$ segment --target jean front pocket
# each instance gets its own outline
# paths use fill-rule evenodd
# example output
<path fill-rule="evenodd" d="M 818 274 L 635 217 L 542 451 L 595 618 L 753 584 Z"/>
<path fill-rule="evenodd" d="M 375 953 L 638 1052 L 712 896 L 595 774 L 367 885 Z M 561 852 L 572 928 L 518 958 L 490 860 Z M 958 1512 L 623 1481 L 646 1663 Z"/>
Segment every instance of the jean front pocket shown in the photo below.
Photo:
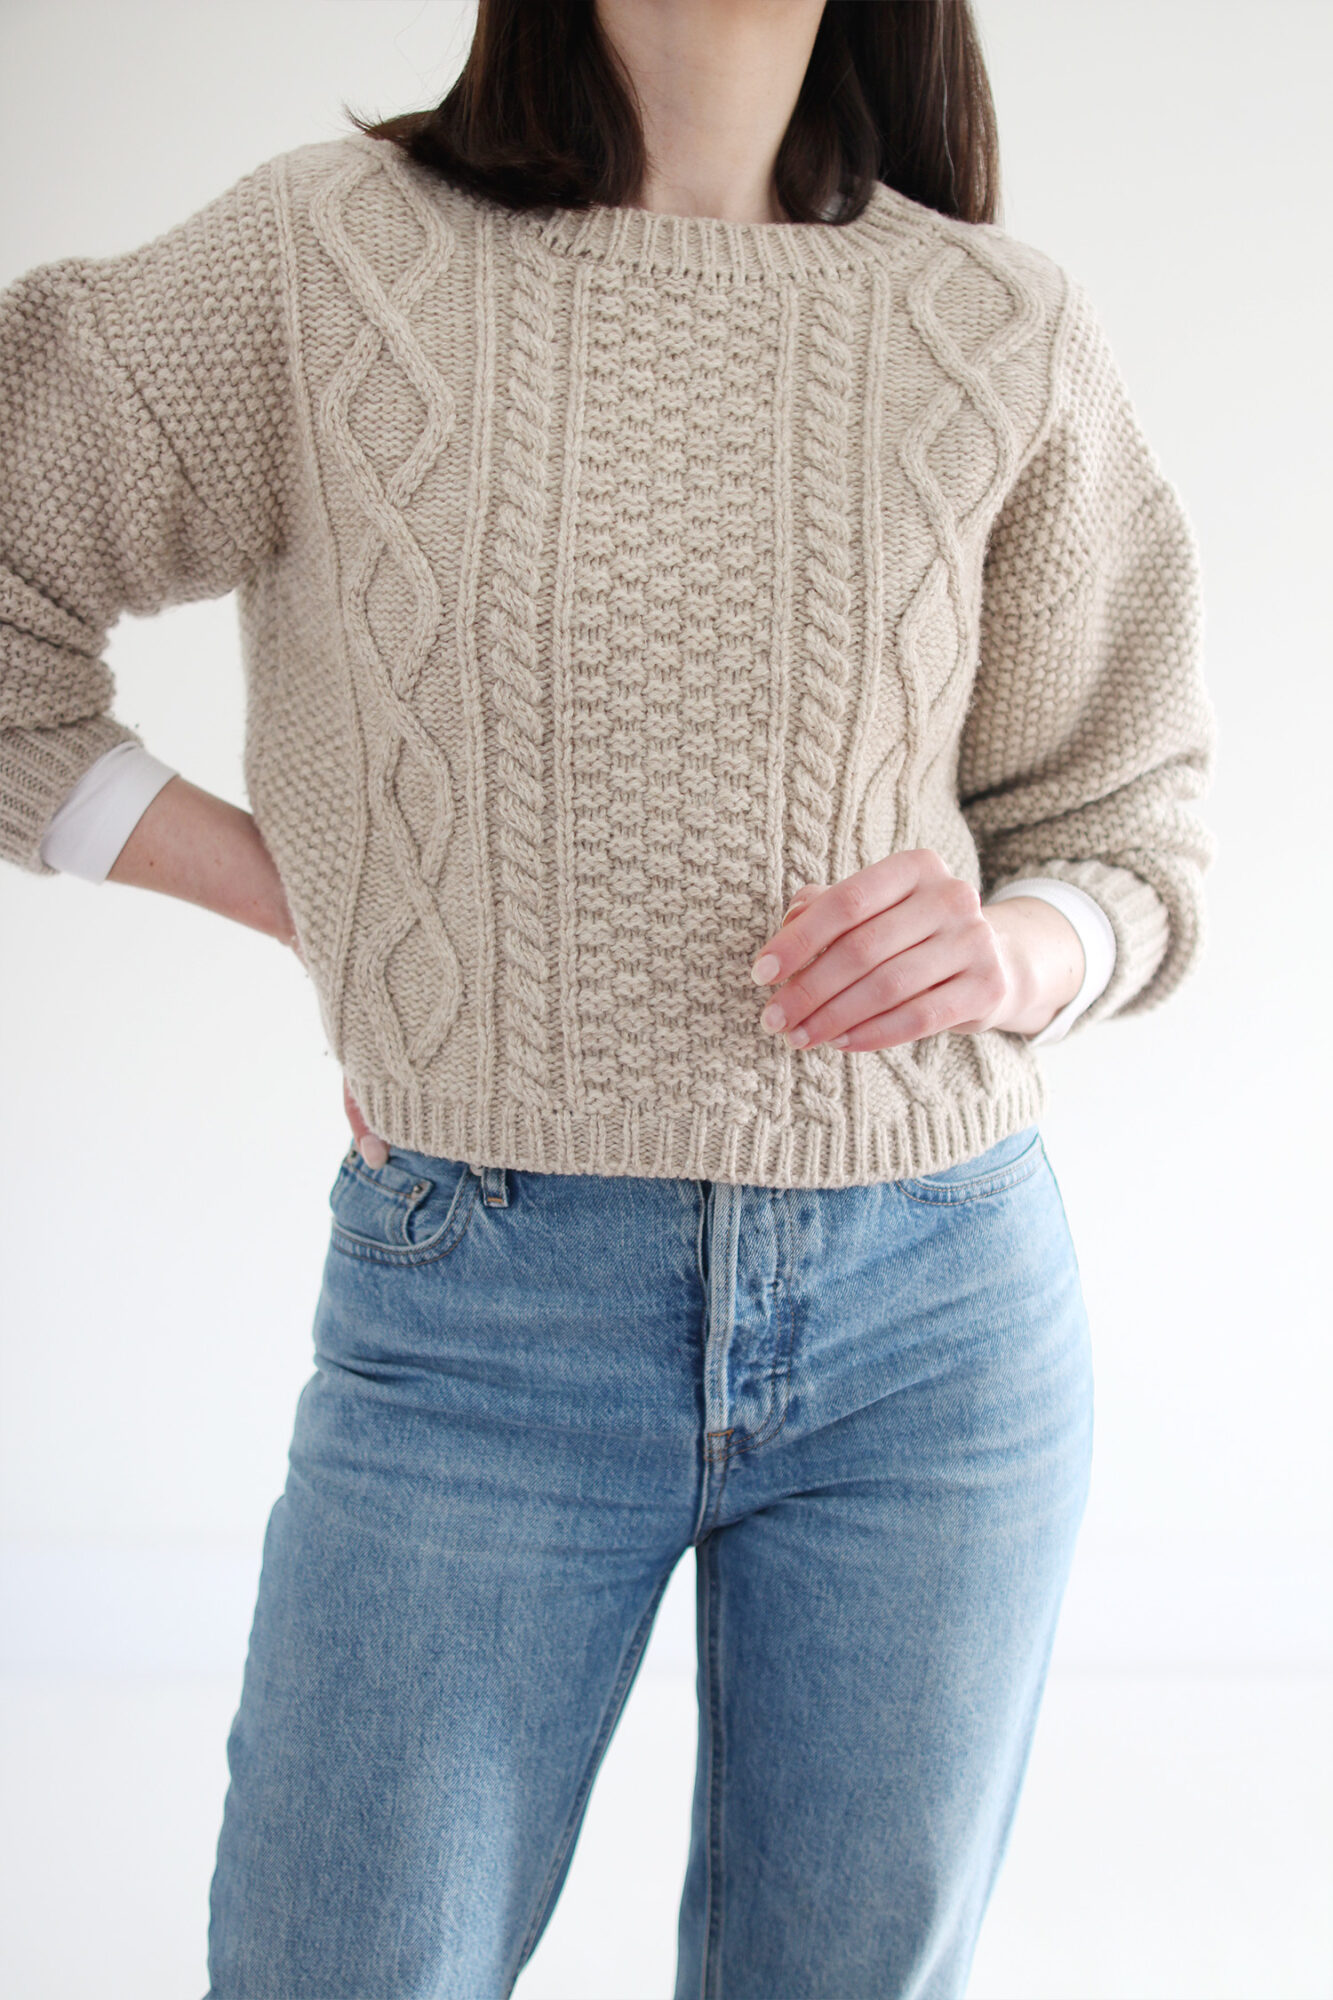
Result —
<path fill-rule="evenodd" d="M 393 1148 L 384 1166 L 368 1166 L 353 1144 L 342 1161 L 329 1198 L 333 1246 L 347 1255 L 381 1263 L 413 1265 L 434 1261 L 448 1254 L 461 1238 L 470 1219 L 480 1185 L 479 1177 L 464 1163 Z"/>
<path fill-rule="evenodd" d="M 1035 1124 L 1007 1136 L 981 1154 L 934 1173 L 893 1183 L 905 1197 L 917 1202 L 954 1203 L 988 1198 L 1018 1185 L 1039 1171 L 1045 1156 L 1040 1134 Z"/>

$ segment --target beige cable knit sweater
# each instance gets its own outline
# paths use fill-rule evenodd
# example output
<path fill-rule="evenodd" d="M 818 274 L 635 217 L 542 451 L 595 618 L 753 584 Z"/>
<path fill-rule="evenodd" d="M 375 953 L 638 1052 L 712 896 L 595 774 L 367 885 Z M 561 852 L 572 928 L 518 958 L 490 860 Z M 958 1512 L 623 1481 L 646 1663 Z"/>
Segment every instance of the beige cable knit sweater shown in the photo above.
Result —
<path fill-rule="evenodd" d="M 984 893 L 1022 874 L 1063 876 L 1096 896 L 1117 934 L 1115 975 L 1075 1028 L 1164 1000 L 1197 958 L 1210 836 L 1190 810 L 1211 769 L 1215 718 L 1201 679 L 1199 565 L 1187 517 L 1146 442 L 1087 293 L 1046 255 L 995 226 L 956 223 L 883 186 L 851 226 L 734 224 L 609 208 L 516 215 L 447 186 L 386 144 L 356 134 L 279 154 L 157 240 L 115 258 L 71 257 L 31 270 L 0 296 L 0 854 L 39 873 L 41 830 L 75 778 L 130 730 L 113 718 L 103 647 L 117 616 L 237 590 L 247 690 L 245 768 L 250 804 L 285 884 L 331 1048 L 372 1125 L 392 1143 L 488 1166 L 825 1187 L 917 1175 L 970 1156 L 1042 1113 L 1040 1061 L 1019 1035 L 950 1033 L 882 1052 L 795 1051 L 763 1031 L 750 965 L 800 883 L 835 881 L 894 849 L 929 846 Z"/>

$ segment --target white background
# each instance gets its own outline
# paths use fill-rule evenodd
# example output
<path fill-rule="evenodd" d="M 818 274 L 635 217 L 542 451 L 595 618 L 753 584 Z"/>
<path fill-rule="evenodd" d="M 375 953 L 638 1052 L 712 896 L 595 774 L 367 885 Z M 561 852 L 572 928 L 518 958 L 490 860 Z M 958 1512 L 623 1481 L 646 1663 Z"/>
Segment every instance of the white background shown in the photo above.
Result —
<path fill-rule="evenodd" d="M 1215 1866 L 1196 1884 L 1180 1851 L 1150 1956 L 1119 1966 L 1112 1910 L 1136 1879 L 1133 1840 L 1108 1903 L 1046 1904 L 1040 1938 L 1012 1915 L 1028 1858 L 1021 1821 L 1006 1881 L 1012 1953 L 996 1907 L 974 1990 L 995 2000 L 1311 2000 L 1330 1991 L 1329 1917 L 1319 1882 L 1251 1853 L 1255 1824 L 1290 1820 L 1263 1777 L 1285 1758 L 1310 1812 L 1328 1818 L 1306 1698 L 1333 1663 L 1330 1484 L 1328 943 L 1330 304 L 1326 80 L 1333 65 L 1333 7 L 1301 0 L 976 0 L 1000 118 L 1006 227 L 1064 262 L 1092 291 L 1152 444 L 1194 521 L 1204 560 L 1207 678 L 1220 716 L 1219 773 L 1203 812 L 1217 839 L 1204 962 L 1164 1009 L 1092 1027 L 1044 1055 L 1053 1103 L 1042 1125 L 1078 1247 L 1098 1365 L 1096 1471 L 1031 1778 L 1078 1852 L 1146 1730 L 1177 1746 L 1197 1729 L 1198 1769 L 1150 1759 L 1118 1804 L 1149 1844 L 1177 1788 L 1206 1805 Z M 203 1896 L 264 1520 L 281 1485 L 293 1404 L 307 1374 L 331 1183 L 348 1136 L 311 989 L 294 957 L 261 938 L 166 898 L 0 869 L 1 976 L 4 1654 L 18 1738 L 13 1818 L 25 2000 L 201 1991 Z M 0 284 L 40 261 L 128 249 L 181 219 L 268 155 L 349 129 L 339 105 L 381 115 L 442 96 L 466 48 L 472 9 L 448 0 L 5 0 L 0 6 Z M 690 1564 L 678 1571 L 551 1933 L 519 1991 L 529 2000 L 666 1993 L 692 1752 Z M 119 715 L 186 776 L 241 803 L 242 704 L 233 600 L 121 621 L 110 644 Z M 139 1798 L 146 1855 L 83 1956 L 60 1922 L 63 1866 L 105 1871 Z M 1240 1901 L 1270 1944 L 1247 1966 Z M 600 1941 L 570 1929 L 574 1904 L 605 1917 Z M 628 1831 L 646 1796 L 662 1803 L 636 1850 Z"/>

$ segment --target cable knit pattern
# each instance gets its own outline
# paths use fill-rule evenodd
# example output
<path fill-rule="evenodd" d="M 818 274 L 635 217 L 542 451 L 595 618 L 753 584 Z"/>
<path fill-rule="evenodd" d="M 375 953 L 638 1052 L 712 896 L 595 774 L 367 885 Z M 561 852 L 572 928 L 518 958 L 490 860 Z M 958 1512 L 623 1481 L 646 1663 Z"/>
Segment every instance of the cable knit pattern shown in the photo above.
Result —
<path fill-rule="evenodd" d="M 1039 314 L 1039 298 L 977 235 L 965 250 L 946 240 L 924 259 L 907 287 L 906 306 L 912 328 L 938 371 L 938 387 L 904 431 L 898 459 L 929 526 L 936 552 L 899 626 L 897 653 L 906 706 L 906 751 L 898 766 L 898 846 L 947 846 L 928 823 L 932 805 L 947 818 L 953 812 L 952 792 L 941 796 L 937 763 L 961 718 L 969 689 L 967 670 L 976 650 L 977 594 L 968 566 L 977 546 L 972 524 L 990 519 L 1013 475 L 1022 442 L 1018 421 L 994 385 L 993 372 L 1033 338 Z M 939 1104 L 947 1089 L 946 1072 L 957 1037 L 937 1035 L 906 1046 L 877 1052 L 877 1058 L 921 1103 Z M 989 1091 L 998 1082 L 988 1037 L 971 1037 L 969 1043 L 979 1080 Z M 951 333 L 947 297 L 964 281 L 964 311 L 952 306 L 960 334 Z M 931 715 L 949 719 L 950 729 L 930 728 Z M 960 873 L 967 863 L 949 856 Z"/>
<path fill-rule="evenodd" d="M 412 699 L 439 635 L 443 606 L 436 570 L 411 524 L 409 505 L 449 443 L 455 402 L 412 330 L 411 309 L 444 276 L 453 242 L 438 213 L 406 183 L 398 195 L 419 243 L 419 251 L 388 281 L 349 233 L 349 204 L 376 162 L 356 158 L 317 190 L 309 211 L 314 234 L 342 275 L 362 317 L 358 337 L 328 381 L 317 407 L 322 433 L 352 480 L 365 526 L 343 576 L 343 612 L 351 645 L 366 682 L 367 791 L 372 824 L 383 828 L 393 872 L 382 894 L 367 903 L 358 951 L 359 996 L 369 1012 L 389 1074 L 406 1086 L 429 1063 L 451 1028 L 460 1003 L 460 971 L 444 920 L 439 889 L 455 816 L 448 755 Z M 398 440 L 391 465 L 376 466 L 384 432 L 371 433 L 373 405 L 362 393 L 374 367 L 382 361 L 392 364 L 420 401 L 420 426 Z M 422 829 L 414 829 L 398 783 L 407 763 L 414 762 L 429 807 Z M 372 585 L 392 591 L 398 615 L 381 641 L 372 610 Z M 392 977 L 399 953 L 414 940 L 419 944 L 401 980 Z M 363 439 L 352 414 L 358 403 L 367 412 Z"/>
<path fill-rule="evenodd" d="M 546 692 L 542 672 L 540 611 L 547 518 L 557 334 L 556 300 L 550 259 L 540 255 L 531 237 L 520 235 L 513 245 L 509 359 L 499 473 L 502 502 L 497 512 L 490 617 L 489 683 L 498 752 L 493 841 L 499 858 L 501 978 L 501 1020 L 515 1094 L 536 1107 L 550 1099 L 547 985 L 552 953 L 545 920 Z"/>
<path fill-rule="evenodd" d="M 802 883 L 831 881 L 830 851 L 836 795 L 843 760 L 853 676 L 853 581 L 850 456 L 854 424 L 852 339 L 855 306 L 848 286 L 839 284 L 813 289 L 808 302 L 806 397 L 802 442 L 802 498 L 807 537 L 802 627 L 802 665 L 790 766 L 788 899 Z M 843 1152 L 845 1119 L 841 1074 L 844 1059 L 827 1046 L 808 1051 L 800 1072 L 799 1106 L 808 1117 L 829 1128 L 829 1149 L 834 1160 Z"/>
<path fill-rule="evenodd" d="M 983 893 L 1033 873 L 1074 882 L 1106 909 L 1118 950 L 1111 983 L 1074 1026 L 1158 1004 L 1198 959 L 1210 838 L 1192 811 L 1212 768 L 1214 717 L 1202 683 L 1198 552 L 1178 497 L 1150 451 L 1087 293 L 1047 256 L 996 226 L 955 223 L 881 185 L 852 225 L 740 225 L 619 208 L 513 214 L 449 186 L 384 144 L 356 134 L 279 154 L 159 239 L 123 256 L 43 265 L 0 294 L 0 855 L 42 874 L 41 833 L 76 778 L 130 730 L 114 718 L 104 641 L 119 614 L 236 590 L 247 689 L 245 771 L 252 811 L 282 875 L 330 1045 L 371 1125 L 395 1145 L 516 1170 L 672 1175 L 786 1186 L 834 1186 L 927 1173 L 974 1154 L 1043 1112 L 1040 1059 L 1021 1036 L 945 1033 L 880 1052 L 794 1051 L 762 1030 L 749 966 L 801 882 L 835 880 L 896 849 L 928 845 Z"/>

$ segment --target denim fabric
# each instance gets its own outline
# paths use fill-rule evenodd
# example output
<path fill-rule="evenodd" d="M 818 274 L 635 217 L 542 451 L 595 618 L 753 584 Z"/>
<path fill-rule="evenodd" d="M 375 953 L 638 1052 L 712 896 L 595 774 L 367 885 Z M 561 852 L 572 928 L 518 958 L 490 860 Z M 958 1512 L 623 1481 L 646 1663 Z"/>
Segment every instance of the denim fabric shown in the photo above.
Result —
<path fill-rule="evenodd" d="M 680 1909 L 675 2000 L 958 2000 L 1011 1823 L 1090 1475 L 1092 1384 L 1087 1320 L 1062 1200 L 1037 1127 L 1029 1126 L 969 1161 L 918 1180 L 818 1189 L 509 1171 L 398 1150 L 376 1171 L 349 1152 L 332 1188 L 332 1234 L 315 1321 L 316 1370 L 298 1405 L 287 1483 L 269 1522 L 212 1895 L 211 2000 L 501 2000 L 536 1946 L 562 1887 L 589 1793 L 676 1562 L 696 1550 L 700 1728 L 691 1850 Z"/>

